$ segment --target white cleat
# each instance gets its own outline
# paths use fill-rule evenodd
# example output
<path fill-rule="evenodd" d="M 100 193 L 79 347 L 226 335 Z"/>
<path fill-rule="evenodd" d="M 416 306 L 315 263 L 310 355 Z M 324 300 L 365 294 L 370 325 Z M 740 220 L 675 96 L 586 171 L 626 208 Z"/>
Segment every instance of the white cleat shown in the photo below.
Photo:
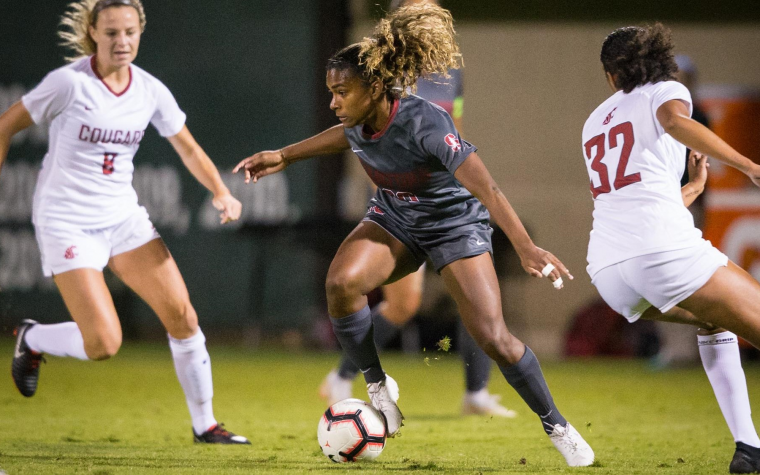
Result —
<path fill-rule="evenodd" d="M 377 383 L 371 383 L 367 385 L 368 392 L 372 405 L 383 414 L 386 422 L 387 430 L 387 437 L 395 437 L 403 424 L 404 417 L 398 407 L 397 402 L 399 398 L 399 390 L 397 382 L 386 374 L 385 380 Z"/>
<path fill-rule="evenodd" d="M 572 425 L 568 422 L 565 428 L 559 424 L 552 426 L 552 432 L 549 437 L 553 444 L 566 460 L 568 466 L 575 467 L 581 467 L 590 466 L 594 461 L 594 453 L 592 449 L 589 445 Z"/>
<path fill-rule="evenodd" d="M 339 376 L 337 370 L 332 370 L 327 375 L 321 384 L 319 390 L 320 397 L 325 400 L 328 404 L 330 406 L 342 400 L 352 398 L 352 391 L 353 381 L 344 379 Z"/>
<path fill-rule="evenodd" d="M 494 416 L 506 418 L 513 418 L 517 417 L 517 413 L 513 410 L 507 408 L 499 403 L 501 396 L 488 393 L 487 389 L 483 389 L 475 392 L 466 392 L 463 399 L 462 410 L 462 415 L 479 415 Z"/>

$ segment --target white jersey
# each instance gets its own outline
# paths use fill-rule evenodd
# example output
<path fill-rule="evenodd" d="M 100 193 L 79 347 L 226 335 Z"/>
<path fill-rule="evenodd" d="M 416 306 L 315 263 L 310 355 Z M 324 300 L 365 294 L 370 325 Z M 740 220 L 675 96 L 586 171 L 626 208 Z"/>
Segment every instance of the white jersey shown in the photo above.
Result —
<path fill-rule="evenodd" d="M 685 166 L 685 146 L 666 133 L 656 117 L 657 110 L 664 103 L 671 100 L 687 101 L 691 113 L 692 99 L 686 87 L 674 80 L 640 86 L 629 93 L 618 91 L 598 107 L 590 116 L 583 127 L 582 144 L 594 203 L 593 222 L 588 251 L 588 273 L 592 278 L 601 269 L 637 256 L 686 248 L 694 245 L 701 237 L 701 231 L 695 228 L 692 216 L 683 203 L 680 182 Z"/>
<path fill-rule="evenodd" d="M 178 134 L 184 125 L 186 116 L 180 109 L 170 91 L 157 79 L 135 65 L 130 65 L 130 83 L 123 92 L 116 94 L 109 88 L 96 71 L 94 57 L 86 57 L 49 73 L 39 85 L 21 99 L 36 124 L 49 124 L 49 147 L 43 161 L 34 196 L 33 221 L 36 226 L 59 228 L 102 229 L 122 222 L 138 210 L 137 195 L 132 185 L 133 171 L 133 159 L 149 123 L 153 124 L 161 135 L 166 137 Z"/>

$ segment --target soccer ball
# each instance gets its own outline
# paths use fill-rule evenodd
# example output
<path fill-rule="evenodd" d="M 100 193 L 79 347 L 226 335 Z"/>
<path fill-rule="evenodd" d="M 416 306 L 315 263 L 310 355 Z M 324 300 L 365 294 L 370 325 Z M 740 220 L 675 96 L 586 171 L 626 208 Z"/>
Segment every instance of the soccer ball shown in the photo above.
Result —
<path fill-rule="evenodd" d="M 386 429 L 383 417 L 376 409 L 369 404 L 361 400 L 352 398 L 339 401 L 328 408 L 322 416 L 318 425 L 318 440 L 324 454 L 334 462 L 339 463 L 374 459 L 379 456 L 384 447 L 386 438 Z"/>

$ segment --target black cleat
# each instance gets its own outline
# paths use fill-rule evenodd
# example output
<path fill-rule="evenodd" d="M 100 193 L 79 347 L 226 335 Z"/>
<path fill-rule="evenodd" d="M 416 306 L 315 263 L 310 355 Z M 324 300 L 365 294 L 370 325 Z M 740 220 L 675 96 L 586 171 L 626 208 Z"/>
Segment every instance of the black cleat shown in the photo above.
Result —
<path fill-rule="evenodd" d="M 30 397 L 35 394 L 37 387 L 39 375 L 39 366 L 41 361 L 44 361 L 42 354 L 33 352 L 27 345 L 24 338 L 27 331 L 32 327 L 38 323 L 33 320 L 25 319 L 21 323 L 15 330 L 16 340 L 14 355 L 12 362 L 12 375 L 15 385 L 23 396 Z"/>
<path fill-rule="evenodd" d="M 760 473 L 760 448 L 753 447 L 741 442 L 736 442 L 736 450 L 729 467 L 729 472 L 732 474 L 743 474 Z"/>
<path fill-rule="evenodd" d="M 207 431 L 200 435 L 197 435 L 193 430 L 194 440 L 195 443 L 219 444 L 245 444 L 250 445 L 251 443 L 248 439 L 230 432 L 225 429 L 223 423 L 215 425 Z"/>

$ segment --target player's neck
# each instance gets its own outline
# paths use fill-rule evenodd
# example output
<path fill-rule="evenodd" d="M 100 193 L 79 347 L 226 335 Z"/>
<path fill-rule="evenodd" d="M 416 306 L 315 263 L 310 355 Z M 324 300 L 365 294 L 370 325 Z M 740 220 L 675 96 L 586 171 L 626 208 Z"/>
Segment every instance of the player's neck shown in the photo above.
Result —
<path fill-rule="evenodd" d="M 375 110 L 374 118 L 372 117 L 365 124 L 370 127 L 373 132 L 376 133 L 384 129 L 388 122 L 391 114 L 393 102 L 384 97 Z"/>
<path fill-rule="evenodd" d="M 130 66 L 115 66 L 104 63 L 101 58 L 96 56 L 95 65 L 97 68 L 97 73 L 105 84 L 113 91 L 120 92 L 127 88 L 131 81 Z"/>

